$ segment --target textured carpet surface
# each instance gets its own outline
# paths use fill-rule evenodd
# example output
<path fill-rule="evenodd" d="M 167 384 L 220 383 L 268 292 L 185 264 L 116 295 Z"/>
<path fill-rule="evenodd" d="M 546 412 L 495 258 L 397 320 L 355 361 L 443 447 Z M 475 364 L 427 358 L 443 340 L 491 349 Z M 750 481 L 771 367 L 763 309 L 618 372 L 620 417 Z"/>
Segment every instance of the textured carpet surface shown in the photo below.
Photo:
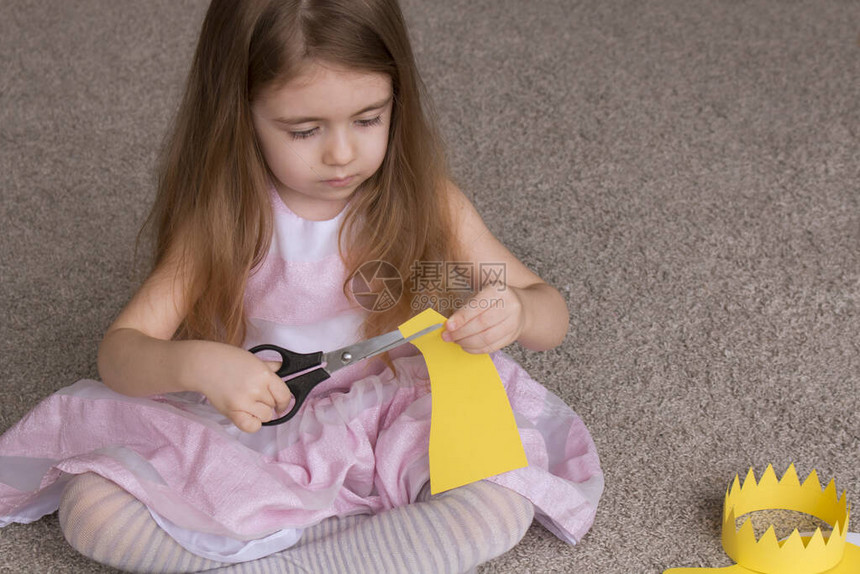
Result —
<path fill-rule="evenodd" d="M 656 573 L 675 565 L 729 565 L 718 543 L 723 491 L 735 473 L 773 463 L 780 473 L 794 460 L 802 477 L 814 467 L 860 501 L 860 315 L 860 3 L 854 1 L 520 0 L 403 0 L 418 57 L 449 145 L 453 172 L 499 239 L 568 298 L 572 328 L 563 346 L 542 354 L 510 349 L 531 373 L 574 407 L 594 432 L 608 483 L 594 528 L 576 547 L 564 545 L 536 524 L 513 551 L 482 568 L 482 573 Z M 205 0 L 0 0 L 0 433 L 48 394 L 83 377 L 96 377 L 96 348 L 103 331 L 137 286 L 141 272 L 133 263 L 135 237 L 153 196 L 153 162 L 176 103 L 205 6 Z M 0 572 L 107 572 L 67 548 L 53 516 L 0 530 Z"/>

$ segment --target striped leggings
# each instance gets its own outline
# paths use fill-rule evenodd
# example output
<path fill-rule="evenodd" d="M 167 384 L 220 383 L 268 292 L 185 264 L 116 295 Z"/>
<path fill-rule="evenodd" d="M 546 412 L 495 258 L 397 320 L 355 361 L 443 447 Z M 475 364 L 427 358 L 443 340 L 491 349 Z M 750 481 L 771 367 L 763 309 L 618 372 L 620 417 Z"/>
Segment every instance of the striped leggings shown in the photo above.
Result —
<path fill-rule="evenodd" d="M 535 512 L 530 502 L 512 491 L 486 481 L 475 483 L 429 497 L 424 490 L 418 502 L 377 514 L 328 519 L 306 530 L 300 542 L 287 550 L 257 560 L 236 564 L 224 564 L 200 557 L 185 550 L 157 525 L 144 505 L 114 483 L 93 473 L 74 476 L 64 491 L 59 508 L 60 525 L 67 541 L 79 552 L 96 561 L 125 571 L 172 573 L 201 572 L 242 574 L 355 573 L 377 574 L 381 573 L 428 574 L 473 572 L 479 564 L 502 554 L 514 546 L 525 535 Z"/>

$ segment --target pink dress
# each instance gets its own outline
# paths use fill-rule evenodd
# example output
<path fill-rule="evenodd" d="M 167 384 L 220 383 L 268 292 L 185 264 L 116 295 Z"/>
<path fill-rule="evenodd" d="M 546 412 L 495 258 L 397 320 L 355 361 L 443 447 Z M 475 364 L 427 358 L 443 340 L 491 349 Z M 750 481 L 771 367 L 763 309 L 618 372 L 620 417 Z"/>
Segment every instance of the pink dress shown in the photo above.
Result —
<path fill-rule="evenodd" d="M 396 358 L 397 376 L 377 360 L 343 369 L 316 388 L 294 420 L 250 434 L 241 432 L 196 393 L 181 393 L 136 399 L 115 393 L 96 380 L 82 380 L 46 398 L 0 438 L 0 525 L 31 522 L 57 509 L 61 490 L 71 475 L 92 471 L 112 480 L 144 503 L 158 523 L 188 550 L 208 558 L 230 562 L 249 560 L 292 546 L 301 536 L 302 529 L 334 515 L 375 513 L 412 502 L 428 479 L 429 387 L 424 359 L 411 348 Z M 273 192 L 275 230 L 270 252 L 247 286 L 248 334 L 245 348 L 267 341 L 299 352 L 326 351 L 356 342 L 365 311 L 351 302 L 341 291 L 346 272 L 337 253 L 337 232 L 343 214 L 329 221 L 308 221 L 292 213 Z M 515 414 L 530 465 L 489 479 L 523 495 L 534 503 L 538 520 L 561 539 L 575 544 L 592 525 L 604 481 L 594 443 L 582 421 L 567 405 L 529 377 L 511 358 L 500 352 L 492 355 Z"/>

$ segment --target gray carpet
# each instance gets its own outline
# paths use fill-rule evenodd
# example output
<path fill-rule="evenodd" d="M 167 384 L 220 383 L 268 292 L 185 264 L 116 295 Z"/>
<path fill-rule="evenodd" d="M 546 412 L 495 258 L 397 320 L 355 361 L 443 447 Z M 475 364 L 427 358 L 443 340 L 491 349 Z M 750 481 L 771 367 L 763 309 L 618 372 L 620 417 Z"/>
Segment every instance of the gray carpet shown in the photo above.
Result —
<path fill-rule="evenodd" d="M 572 314 L 570 335 L 559 349 L 539 354 L 510 349 L 532 374 L 576 408 L 593 432 L 608 484 L 594 528 L 577 547 L 566 546 L 536 524 L 513 551 L 482 568 L 483 573 L 656 573 L 675 565 L 728 565 L 719 543 L 721 499 L 733 474 L 773 463 L 780 473 L 794 460 L 802 476 L 814 467 L 860 501 L 860 315 L 860 3 L 853 0 L 745 1 L 403 0 L 417 52 L 449 144 L 453 171 L 500 240 L 567 297 Z M 100 336 L 141 279 L 133 261 L 135 236 L 153 195 L 153 161 L 175 104 L 206 2 L 202 0 L 0 0 L 0 361 L 0 431 L 7 429 L 45 395 L 80 378 L 96 376 L 95 355 Z M 66 547 L 53 516 L 33 524 L 0 529 L 0 572 L 106 572 Z"/>

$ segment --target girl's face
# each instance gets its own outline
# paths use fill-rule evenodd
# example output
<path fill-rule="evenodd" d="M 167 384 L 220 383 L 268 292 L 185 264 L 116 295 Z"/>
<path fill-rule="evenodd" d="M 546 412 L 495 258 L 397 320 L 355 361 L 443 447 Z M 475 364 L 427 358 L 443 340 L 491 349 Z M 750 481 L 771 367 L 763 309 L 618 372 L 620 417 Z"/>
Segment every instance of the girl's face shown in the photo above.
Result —
<path fill-rule="evenodd" d="M 311 61 L 305 66 L 300 74 L 281 87 L 264 90 L 251 105 L 254 127 L 265 160 L 275 179 L 274 183 L 282 199 L 293 212 L 308 219 L 317 220 L 331 219 L 341 211 L 358 186 L 374 174 L 382 164 L 387 148 L 392 109 L 392 81 L 386 74 L 353 71 L 325 63 Z"/>

